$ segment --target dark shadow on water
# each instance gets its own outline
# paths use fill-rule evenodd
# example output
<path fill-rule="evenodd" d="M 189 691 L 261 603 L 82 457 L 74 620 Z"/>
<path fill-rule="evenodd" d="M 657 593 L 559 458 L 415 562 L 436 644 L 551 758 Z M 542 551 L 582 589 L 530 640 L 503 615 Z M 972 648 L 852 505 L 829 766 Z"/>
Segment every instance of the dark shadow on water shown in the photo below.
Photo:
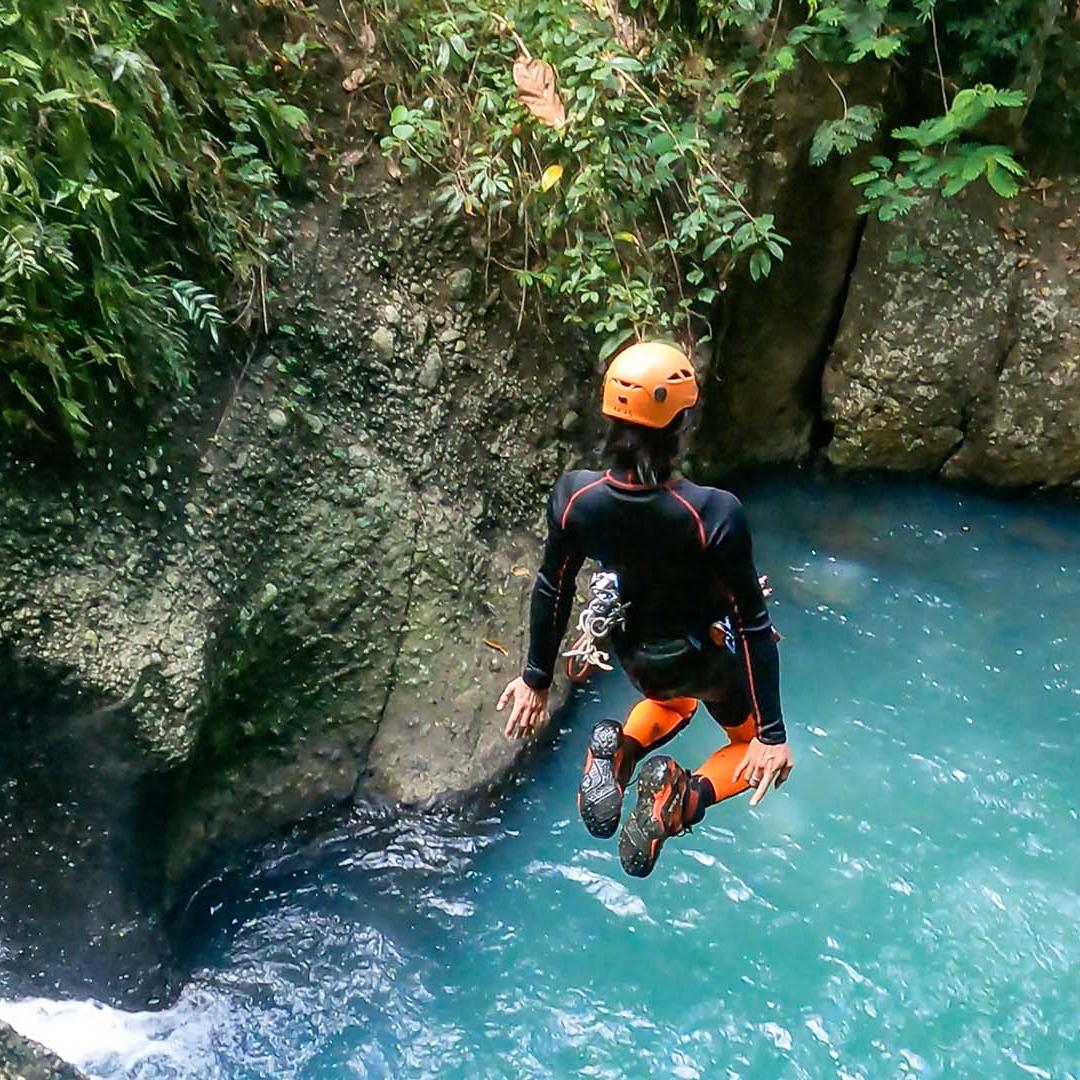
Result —
<path fill-rule="evenodd" d="M 555 712 L 548 730 L 496 792 L 452 809 L 403 808 L 375 800 L 334 808 L 309 817 L 286 833 L 231 861 L 193 892 L 171 920 L 170 935 L 176 943 L 178 966 L 190 974 L 226 963 L 239 938 L 262 921 L 291 920 L 290 905 L 297 898 L 304 917 L 331 915 L 377 929 L 385 938 L 424 953 L 435 940 L 442 949 L 454 947 L 455 922 L 442 907 L 463 900 L 483 871 L 486 853 L 513 839 L 505 820 L 522 796 L 525 784 L 563 783 L 558 751 L 566 735 L 561 725 L 571 718 L 592 691 L 575 689 Z M 492 710 L 492 723 L 504 721 Z"/>

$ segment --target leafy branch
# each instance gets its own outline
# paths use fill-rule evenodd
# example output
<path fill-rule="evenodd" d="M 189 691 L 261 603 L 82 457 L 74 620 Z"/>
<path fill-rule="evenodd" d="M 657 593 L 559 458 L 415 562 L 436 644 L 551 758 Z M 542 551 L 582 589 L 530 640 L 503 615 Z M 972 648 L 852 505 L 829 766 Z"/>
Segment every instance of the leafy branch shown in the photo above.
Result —
<path fill-rule="evenodd" d="M 520 313 L 530 292 L 558 298 L 568 320 L 585 324 L 602 336 L 605 355 L 631 335 L 655 332 L 687 334 L 694 313 L 706 313 L 736 264 L 744 259 L 753 278 L 763 277 L 783 254 L 787 240 L 776 231 L 772 215 L 755 213 L 748 205 L 745 186 L 728 178 L 717 162 L 713 126 L 721 110 L 734 108 L 735 100 L 686 70 L 692 40 L 665 41 L 662 31 L 629 20 L 614 4 L 536 0 L 508 5 L 490 0 L 454 0 L 445 6 L 398 2 L 382 26 L 383 40 L 411 71 L 389 116 L 389 131 L 380 144 L 392 167 L 435 172 L 436 202 L 448 215 L 477 219 L 484 225 L 490 259 L 509 268 L 522 291 Z M 507 259 L 502 244 L 512 245 L 517 254 Z"/>

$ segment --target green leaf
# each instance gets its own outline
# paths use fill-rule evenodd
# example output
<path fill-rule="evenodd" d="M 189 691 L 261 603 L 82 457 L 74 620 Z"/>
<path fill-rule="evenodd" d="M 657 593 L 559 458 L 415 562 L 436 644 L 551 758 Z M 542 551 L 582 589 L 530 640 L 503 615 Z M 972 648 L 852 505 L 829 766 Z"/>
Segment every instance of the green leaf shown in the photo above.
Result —
<path fill-rule="evenodd" d="M 152 12 L 169 21 L 174 23 L 178 22 L 179 13 L 174 7 L 151 0 L 144 0 L 146 8 Z"/>
<path fill-rule="evenodd" d="M 11 62 L 9 63 L 22 70 L 32 74 L 37 74 L 41 72 L 41 68 L 39 64 L 24 54 L 11 49 L 6 49 L 0 52 L 0 57 Z"/>
<path fill-rule="evenodd" d="M 39 412 L 44 413 L 45 409 L 43 407 L 31 391 L 24 376 L 17 371 L 9 372 L 9 379 L 18 390 L 23 397 Z"/>
<path fill-rule="evenodd" d="M 1022 165 L 1016 161 L 1011 152 L 1007 147 L 993 145 L 985 148 L 995 163 L 1015 175 L 1020 176 L 1024 175 L 1026 171 Z"/>
<path fill-rule="evenodd" d="M 80 404 L 75 400 L 68 397 L 62 396 L 58 399 L 61 406 L 70 419 L 74 421 L 80 426 L 90 427 L 91 423 Z"/>
<path fill-rule="evenodd" d="M 1000 197 L 1008 199 L 1016 196 L 1019 191 L 1019 185 L 1008 172 L 1003 172 L 995 160 L 988 160 L 986 170 L 986 179 L 989 185 Z"/>
<path fill-rule="evenodd" d="M 721 236 L 711 241 L 706 245 L 702 254 L 702 258 L 706 261 L 712 258 L 728 241 L 727 236 Z"/>
<path fill-rule="evenodd" d="M 627 341 L 633 336 L 633 328 L 627 328 L 619 332 L 608 336 L 605 340 L 599 351 L 598 358 L 600 362 L 604 362 L 609 358 Z"/>
<path fill-rule="evenodd" d="M 756 282 L 769 275 L 771 268 L 771 261 L 768 255 L 763 251 L 759 249 L 754 251 L 750 258 L 749 269 L 752 280 Z"/>
<path fill-rule="evenodd" d="M 839 119 L 822 123 L 815 132 L 810 151 L 810 161 L 813 166 L 821 165 L 834 152 L 840 155 L 850 154 L 860 142 L 868 141 L 876 135 L 879 111 L 864 105 L 856 105 L 849 108 L 844 116 Z"/>
<path fill-rule="evenodd" d="M 295 130 L 307 122 L 307 115 L 304 110 L 296 106 L 285 104 L 278 107 L 278 114 L 285 123 L 291 128 Z"/>
<path fill-rule="evenodd" d="M 675 142 L 671 134 L 665 131 L 658 134 L 651 139 L 647 144 L 644 151 L 650 156 L 659 157 L 668 153 L 673 149 Z"/>
<path fill-rule="evenodd" d="M 50 104 L 75 100 L 78 100 L 78 95 L 64 88 L 56 88 L 45 93 L 35 94 L 35 100 L 40 104 Z"/>
<path fill-rule="evenodd" d="M 961 175 L 955 175 L 948 180 L 944 185 L 942 189 L 942 194 L 946 197 L 952 197 L 968 186 L 971 180 L 966 178 Z"/>

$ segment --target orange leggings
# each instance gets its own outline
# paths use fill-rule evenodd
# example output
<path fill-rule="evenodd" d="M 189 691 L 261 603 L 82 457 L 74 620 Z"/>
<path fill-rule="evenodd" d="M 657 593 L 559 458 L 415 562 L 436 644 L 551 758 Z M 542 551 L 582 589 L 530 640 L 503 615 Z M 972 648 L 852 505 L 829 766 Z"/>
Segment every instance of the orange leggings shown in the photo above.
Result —
<path fill-rule="evenodd" d="M 644 755 L 671 739 L 688 724 L 698 705 L 697 698 L 675 698 L 666 700 L 644 699 L 634 706 L 623 728 L 623 733 L 641 745 Z M 733 775 L 755 733 L 754 719 L 750 715 L 736 727 L 723 726 L 730 743 L 715 752 L 693 773 L 710 781 L 717 802 L 745 792 L 750 786 L 745 777 L 734 782 Z"/>

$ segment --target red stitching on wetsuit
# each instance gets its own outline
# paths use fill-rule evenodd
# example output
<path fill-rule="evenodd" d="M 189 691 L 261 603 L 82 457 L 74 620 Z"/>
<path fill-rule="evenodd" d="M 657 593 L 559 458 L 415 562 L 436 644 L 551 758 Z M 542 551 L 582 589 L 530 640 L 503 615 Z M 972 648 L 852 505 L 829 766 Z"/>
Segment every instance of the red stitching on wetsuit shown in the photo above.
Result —
<path fill-rule="evenodd" d="M 557 622 L 559 608 L 561 601 L 562 592 L 566 571 L 568 567 L 571 556 L 567 553 L 560 568 L 557 581 L 553 609 Z"/>
<path fill-rule="evenodd" d="M 682 496 L 671 487 L 666 489 L 690 511 L 697 525 L 700 540 L 703 550 L 707 546 L 705 529 L 701 517 L 693 506 Z"/>
<path fill-rule="evenodd" d="M 743 634 L 743 648 L 754 711 L 756 734 L 760 736 L 762 721 L 760 710 L 757 700 L 755 684 L 749 652 L 744 631 Z"/>
<path fill-rule="evenodd" d="M 648 490 L 656 485 L 649 485 L 627 481 L 618 480 L 613 474 L 611 470 L 607 470 L 604 475 L 604 478 L 615 487 L 626 490 Z"/>
<path fill-rule="evenodd" d="M 561 519 L 560 527 L 565 529 L 569 514 L 575 500 L 583 493 L 603 482 L 605 477 L 601 476 L 573 493 L 568 502 Z"/>
<path fill-rule="evenodd" d="M 751 694 L 756 735 L 760 736 L 762 724 L 762 719 L 756 695 L 756 688 L 748 646 L 744 629 L 738 607 L 733 594 L 729 593 L 729 598 L 735 615 L 738 631 L 741 637 L 749 686 Z"/>

